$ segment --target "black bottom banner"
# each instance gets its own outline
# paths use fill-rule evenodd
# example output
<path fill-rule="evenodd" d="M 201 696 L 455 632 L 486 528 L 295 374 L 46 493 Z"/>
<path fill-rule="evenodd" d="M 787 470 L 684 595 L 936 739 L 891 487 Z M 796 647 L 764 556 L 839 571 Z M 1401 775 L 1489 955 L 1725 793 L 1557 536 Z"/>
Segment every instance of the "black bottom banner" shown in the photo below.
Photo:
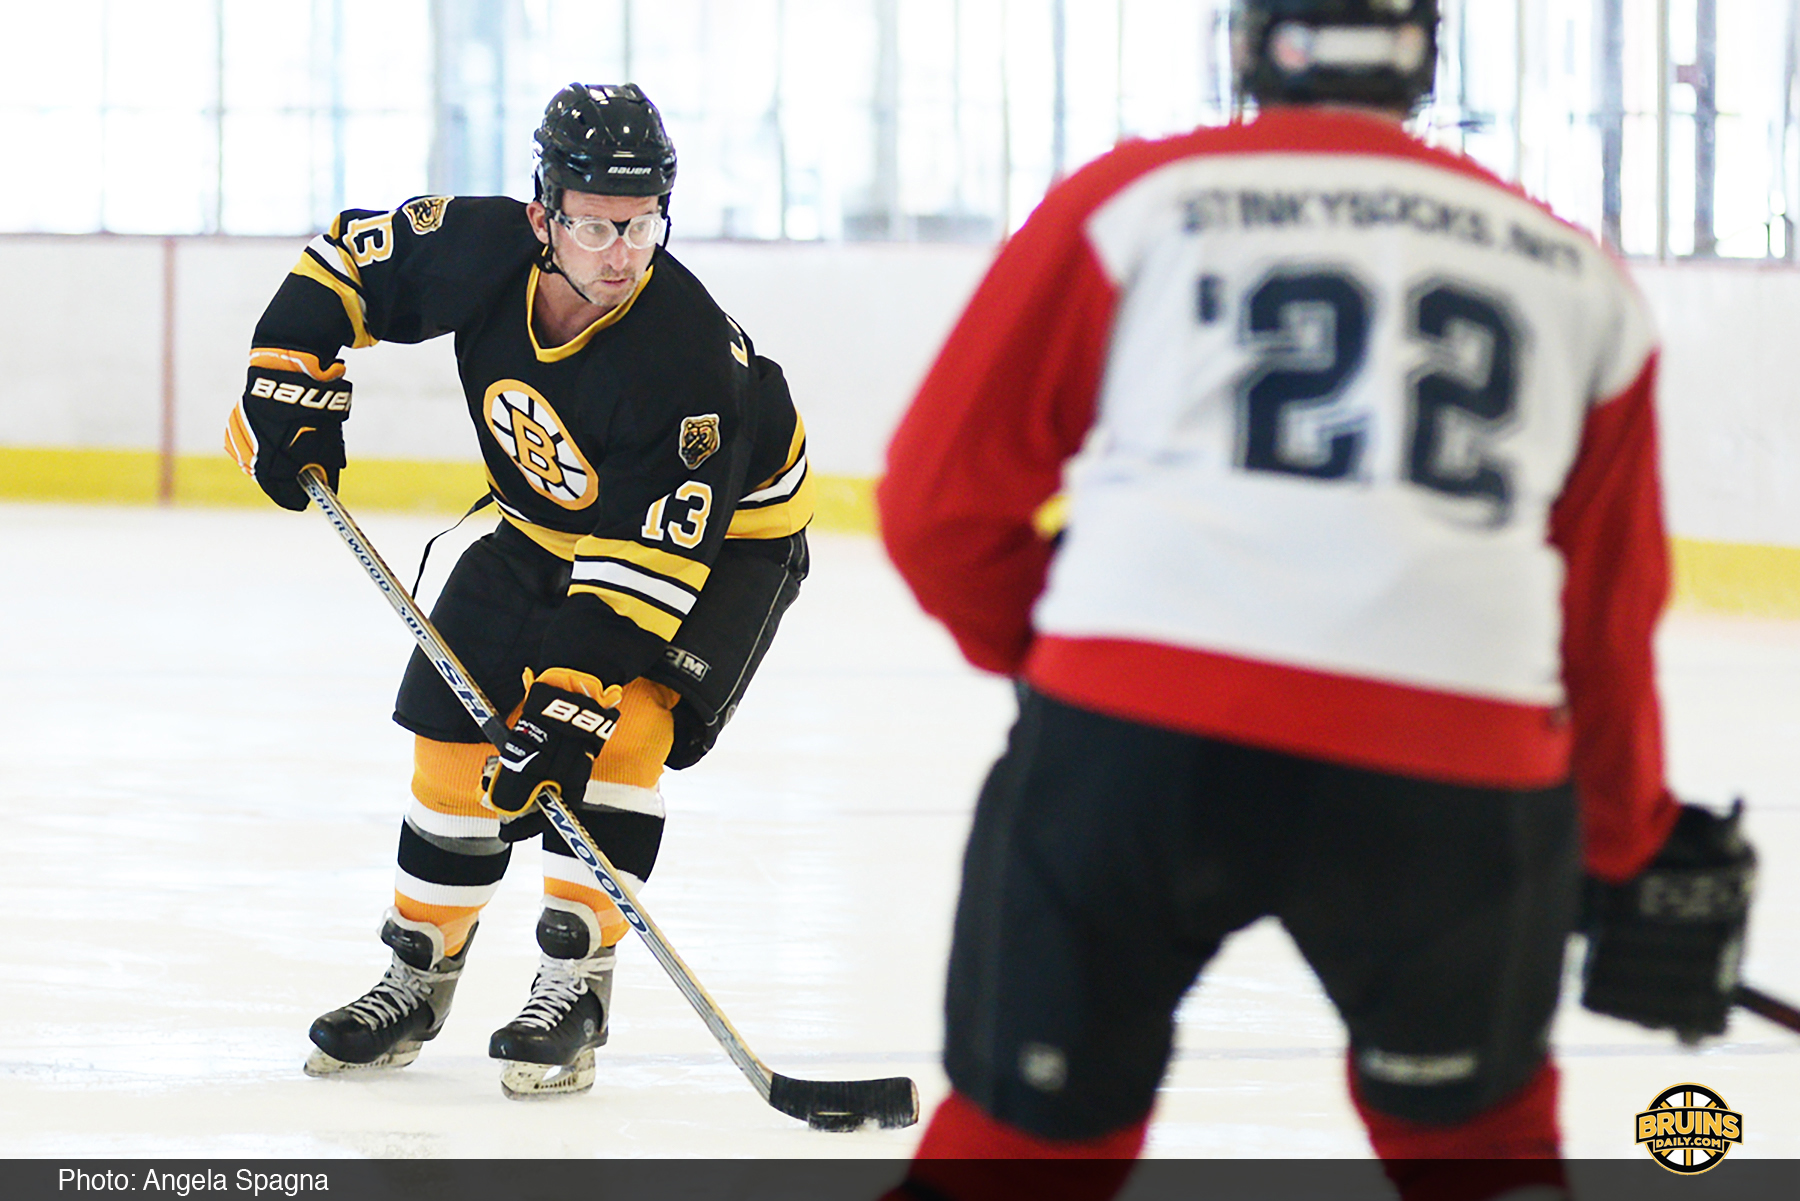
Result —
<path fill-rule="evenodd" d="M 877 1201 L 906 1178 L 908 1163 L 876 1160 L 212 1160 L 0 1160 L 0 1197 L 16 1201 L 172 1198 L 232 1201 L 572 1201 L 596 1198 L 605 1201 Z M 1129 1201 L 1389 1201 L 1399 1195 L 1380 1164 L 1370 1161 L 1146 1160 L 1133 1167 L 1118 1198 Z M 1800 1162 L 1733 1158 L 1702 1175 L 1678 1175 L 1645 1158 L 1640 1160 L 1571 1161 L 1562 1166 L 1573 1201 L 1793 1201 L 1800 1196 Z M 1122 1165 L 1087 1162 L 939 1161 L 900 1201 L 1013 1201 L 1018 1198 L 1083 1200 L 1108 1195 Z M 1445 1201 L 1497 1201 L 1510 1195 L 1534 1201 L 1556 1197 L 1542 1163 L 1462 1161 L 1403 1165 L 1409 1193 Z"/>

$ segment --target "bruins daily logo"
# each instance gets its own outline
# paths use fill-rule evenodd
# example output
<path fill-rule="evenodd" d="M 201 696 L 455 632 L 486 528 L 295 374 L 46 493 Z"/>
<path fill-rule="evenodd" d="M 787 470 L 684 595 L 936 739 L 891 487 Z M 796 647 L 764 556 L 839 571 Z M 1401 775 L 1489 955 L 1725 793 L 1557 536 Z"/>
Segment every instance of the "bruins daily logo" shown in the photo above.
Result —
<path fill-rule="evenodd" d="M 1646 1145 L 1653 1158 L 1666 1169 L 1681 1174 L 1699 1174 L 1710 1170 L 1725 1158 L 1732 1143 L 1742 1143 L 1742 1116 L 1728 1108 L 1723 1098 L 1705 1086 L 1692 1083 L 1680 1083 L 1660 1092 L 1643 1112 L 1636 1114 L 1636 1142 Z"/>
<path fill-rule="evenodd" d="M 446 196 L 430 196 L 416 199 L 403 206 L 402 210 L 415 235 L 429 234 L 441 227 L 446 209 L 451 198 Z"/>
<path fill-rule="evenodd" d="M 597 476 L 565 430 L 560 418 L 542 395 L 522 381 L 503 379 L 489 386 L 482 405 L 489 430 L 504 451 L 513 459 L 532 488 L 561 507 L 576 510 L 589 506 L 597 497 Z"/>
<path fill-rule="evenodd" d="M 680 459 L 689 470 L 696 469 L 721 447 L 720 420 L 717 414 L 684 417 L 681 426 L 678 451 Z"/>

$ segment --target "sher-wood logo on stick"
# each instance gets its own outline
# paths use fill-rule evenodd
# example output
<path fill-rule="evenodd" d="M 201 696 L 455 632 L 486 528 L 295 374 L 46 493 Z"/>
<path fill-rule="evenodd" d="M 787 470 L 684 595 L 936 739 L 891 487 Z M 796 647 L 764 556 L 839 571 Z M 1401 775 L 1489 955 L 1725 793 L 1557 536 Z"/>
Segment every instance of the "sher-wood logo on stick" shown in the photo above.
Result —
<path fill-rule="evenodd" d="M 1636 1119 L 1636 1142 L 1646 1145 L 1653 1158 L 1666 1169 L 1681 1174 L 1699 1174 L 1711 1169 L 1724 1159 L 1733 1143 L 1742 1143 L 1742 1115 L 1730 1110 L 1723 1098 L 1702 1084 L 1680 1083 L 1663 1090 Z"/>

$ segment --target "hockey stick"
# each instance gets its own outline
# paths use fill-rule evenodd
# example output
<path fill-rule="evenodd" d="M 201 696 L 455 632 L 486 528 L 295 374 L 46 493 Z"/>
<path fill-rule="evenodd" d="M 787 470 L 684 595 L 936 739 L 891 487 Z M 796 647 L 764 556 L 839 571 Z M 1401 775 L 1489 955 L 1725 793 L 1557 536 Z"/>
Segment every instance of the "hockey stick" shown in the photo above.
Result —
<path fill-rule="evenodd" d="M 1733 1003 L 1791 1031 L 1800 1033 L 1800 1009 L 1748 985 L 1739 984 L 1736 989 L 1733 998 Z"/>
<path fill-rule="evenodd" d="M 914 1125 L 919 1115 L 918 1091 L 912 1080 L 904 1077 L 855 1081 L 798 1080 L 772 1071 L 756 1056 L 645 911 L 597 845 L 575 819 L 566 801 L 552 789 L 540 801 L 540 806 L 576 858 L 584 863 L 740 1070 L 769 1105 L 820 1130 L 853 1131 L 871 1120 L 885 1129 Z M 502 746 L 510 732 L 500 715 L 355 523 L 321 475 L 309 468 L 298 479 L 398 614 L 431 663 L 490 742 Z"/>

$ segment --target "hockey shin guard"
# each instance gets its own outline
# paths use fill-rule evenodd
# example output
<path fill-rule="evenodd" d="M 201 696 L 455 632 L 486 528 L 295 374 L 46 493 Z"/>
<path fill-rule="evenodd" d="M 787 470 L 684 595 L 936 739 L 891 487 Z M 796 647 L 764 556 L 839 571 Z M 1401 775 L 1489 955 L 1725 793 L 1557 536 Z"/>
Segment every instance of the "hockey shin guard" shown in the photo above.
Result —
<path fill-rule="evenodd" d="M 616 730 L 597 759 L 587 792 L 572 805 L 576 817 L 635 891 L 647 880 L 658 854 L 666 813 L 662 797 L 656 787 L 674 736 L 671 711 L 678 698 L 672 689 L 640 678 L 624 688 Z M 603 946 L 616 945 L 630 930 L 621 912 L 596 885 L 592 875 L 570 852 L 559 837 L 551 833 L 544 838 L 544 885 L 547 908 L 557 901 L 581 905 L 597 916 Z"/>
<path fill-rule="evenodd" d="M 596 781 L 590 784 L 585 797 L 572 807 L 575 818 L 592 837 L 634 892 L 642 887 L 656 861 L 664 825 L 665 811 L 662 797 L 656 789 Z M 630 928 L 620 910 L 595 882 L 593 875 L 570 851 L 555 832 L 545 834 L 543 860 L 545 903 L 550 908 L 557 901 L 579 905 L 594 913 L 599 924 L 601 945 L 611 947 L 624 938 Z"/>

